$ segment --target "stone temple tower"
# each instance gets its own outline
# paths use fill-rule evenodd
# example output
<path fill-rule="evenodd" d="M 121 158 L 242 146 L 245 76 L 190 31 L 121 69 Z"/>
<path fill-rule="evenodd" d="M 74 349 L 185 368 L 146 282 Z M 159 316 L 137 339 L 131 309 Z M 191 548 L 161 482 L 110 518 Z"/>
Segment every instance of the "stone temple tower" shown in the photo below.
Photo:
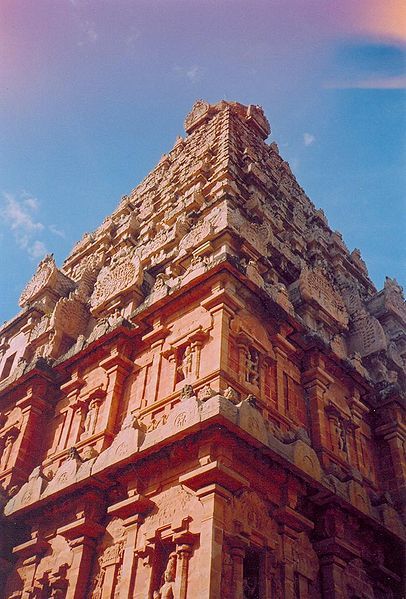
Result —
<path fill-rule="evenodd" d="M 224 101 L 212 105 L 199 99 L 185 121 L 186 134 L 94 233 L 85 235 L 59 269 L 50 255 L 43 260 L 20 297 L 21 310 L 0 332 L 0 478 L 1 490 L 0 544 L 0 593 L 4 598 L 115 599 L 377 599 L 402 597 L 402 553 L 404 534 L 401 509 L 405 499 L 404 421 L 403 414 L 406 345 L 404 300 L 397 280 L 387 279 L 383 290 L 377 293 L 358 250 L 349 252 L 340 234 L 330 229 L 323 211 L 315 208 L 295 179 L 274 142 L 268 146 L 269 124 L 260 107 Z"/>

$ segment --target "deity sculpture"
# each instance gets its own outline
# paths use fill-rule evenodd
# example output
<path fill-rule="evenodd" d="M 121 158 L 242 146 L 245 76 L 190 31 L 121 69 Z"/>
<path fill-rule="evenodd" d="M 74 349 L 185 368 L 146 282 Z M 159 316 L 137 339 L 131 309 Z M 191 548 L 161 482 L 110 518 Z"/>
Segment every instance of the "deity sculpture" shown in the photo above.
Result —
<path fill-rule="evenodd" d="M 96 399 L 92 399 L 89 404 L 88 410 L 86 416 L 84 424 L 84 428 L 86 435 L 90 435 L 94 434 L 96 426 L 99 409 L 99 401 Z"/>
<path fill-rule="evenodd" d="M 163 575 L 163 583 L 160 588 L 153 593 L 153 599 L 175 599 L 175 586 L 176 564 L 176 553 L 171 553 L 169 557 L 167 565 Z"/>
<path fill-rule="evenodd" d="M 190 346 L 187 346 L 184 352 L 181 363 L 177 369 L 179 373 L 184 379 L 188 379 L 192 373 L 193 365 L 193 352 Z"/>
<path fill-rule="evenodd" d="M 15 437 L 14 435 L 10 434 L 8 434 L 5 439 L 3 449 L 2 455 L 0 461 L 0 470 L 5 470 L 7 467 L 11 454 Z"/>
<path fill-rule="evenodd" d="M 342 421 L 338 420 L 336 424 L 336 430 L 338 437 L 338 448 L 342 451 L 346 452 L 347 450 L 347 445 L 346 432 L 345 427 Z"/>
<path fill-rule="evenodd" d="M 254 385 L 258 385 L 259 381 L 259 356 L 256 350 L 252 349 L 251 350 L 247 350 L 246 355 L 246 381 Z"/>

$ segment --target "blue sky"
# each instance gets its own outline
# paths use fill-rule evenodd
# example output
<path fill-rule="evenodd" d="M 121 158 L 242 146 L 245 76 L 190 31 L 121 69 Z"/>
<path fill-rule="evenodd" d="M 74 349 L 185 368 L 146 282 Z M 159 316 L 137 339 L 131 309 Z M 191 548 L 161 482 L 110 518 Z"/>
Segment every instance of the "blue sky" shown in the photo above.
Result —
<path fill-rule="evenodd" d="M 137 185 L 183 132 L 183 119 L 197 98 L 215 102 L 222 98 L 262 105 L 272 126 L 272 135 L 310 199 L 325 211 L 331 227 L 340 230 L 349 249 L 360 248 L 376 287 L 381 288 L 386 274 L 405 284 L 405 246 L 404 242 L 406 173 L 405 72 L 405 36 L 406 9 L 403 2 L 392 0 L 283 0 L 216 0 L 2 0 L 0 7 L 0 126 L 0 322 L 18 313 L 17 299 L 45 252 L 53 252 L 59 265 L 85 231 L 93 230 L 117 205 L 121 197 Z"/>

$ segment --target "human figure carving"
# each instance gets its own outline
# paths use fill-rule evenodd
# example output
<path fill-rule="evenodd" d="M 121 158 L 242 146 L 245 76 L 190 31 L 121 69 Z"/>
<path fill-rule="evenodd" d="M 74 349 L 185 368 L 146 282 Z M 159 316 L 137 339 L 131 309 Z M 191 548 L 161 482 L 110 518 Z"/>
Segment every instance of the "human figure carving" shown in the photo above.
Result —
<path fill-rule="evenodd" d="M 86 416 L 84 424 L 85 433 L 88 435 L 94 434 L 96 426 L 99 409 L 99 403 L 97 399 L 92 399 L 89 404 L 89 407 Z"/>
<path fill-rule="evenodd" d="M 339 420 L 336 425 L 336 429 L 338 437 L 338 448 L 342 451 L 347 451 L 347 446 L 346 431 L 343 422 Z"/>
<path fill-rule="evenodd" d="M 179 374 L 185 379 L 189 378 L 192 373 L 193 365 L 193 352 L 190 346 L 187 346 L 184 352 L 181 363 L 178 368 Z"/>
<path fill-rule="evenodd" d="M 11 454 L 15 437 L 14 435 L 10 434 L 5 437 L 3 450 L 0 462 L 0 470 L 5 470 L 7 467 Z"/>
<path fill-rule="evenodd" d="M 254 350 L 248 350 L 246 356 L 246 381 L 254 385 L 258 385 L 259 377 L 259 357 L 258 353 Z"/>
<path fill-rule="evenodd" d="M 168 561 L 163 577 L 164 582 L 163 583 L 158 591 L 154 591 L 153 595 L 153 599 L 174 599 L 175 597 L 174 590 L 175 586 L 176 566 L 176 553 L 171 553 L 169 557 Z"/>

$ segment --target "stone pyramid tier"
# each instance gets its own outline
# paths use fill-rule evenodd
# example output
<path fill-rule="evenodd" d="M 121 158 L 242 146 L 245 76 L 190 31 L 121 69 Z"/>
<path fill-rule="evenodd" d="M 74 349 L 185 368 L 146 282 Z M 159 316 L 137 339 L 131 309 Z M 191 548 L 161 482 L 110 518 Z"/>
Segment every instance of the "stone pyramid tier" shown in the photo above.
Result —
<path fill-rule="evenodd" d="M 296 180 L 287 162 L 281 158 L 276 143 L 266 144 L 270 127 L 261 107 L 223 101 L 213 105 L 198 99 L 185 121 L 186 138 L 178 138 L 172 150 L 163 156 L 156 167 L 120 204 L 95 232 L 85 234 L 59 270 L 51 255 L 44 259 L 20 297 L 23 313 L 2 328 L 4 339 L 24 321 L 24 340 L 19 339 L 19 373 L 38 356 L 55 360 L 80 349 L 123 318 L 131 321 L 132 315 L 146 310 L 207 274 L 222 262 L 227 262 L 254 286 L 271 311 L 284 312 L 293 325 L 320 343 L 362 375 L 377 382 L 404 381 L 405 340 L 401 332 L 406 320 L 406 311 L 401 289 L 395 280 L 387 279 L 383 290 L 377 293 L 358 250 L 349 252 L 340 234 L 330 229 L 323 211 L 316 209 Z"/>

